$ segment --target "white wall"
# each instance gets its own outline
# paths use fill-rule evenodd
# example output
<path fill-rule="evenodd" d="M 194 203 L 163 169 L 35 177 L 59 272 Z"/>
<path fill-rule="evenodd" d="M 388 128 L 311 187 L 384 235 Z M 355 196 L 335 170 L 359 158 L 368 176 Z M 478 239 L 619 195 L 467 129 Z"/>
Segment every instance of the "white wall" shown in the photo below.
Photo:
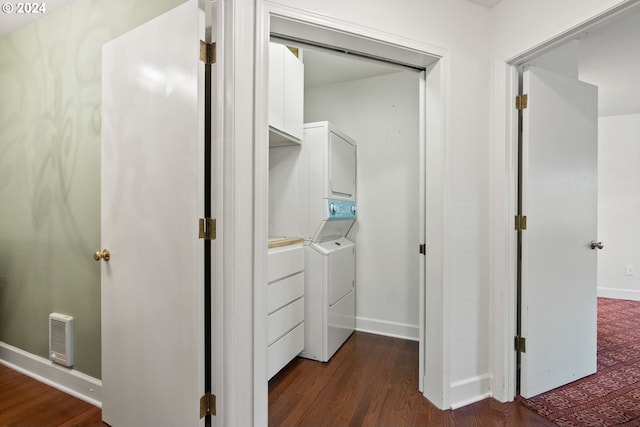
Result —
<path fill-rule="evenodd" d="M 414 72 L 401 72 L 310 89 L 305 92 L 305 122 L 329 120 L 357 141 L 357 190 L 358 218 L 348 237 L 357 243 L 356 328 L 360 330 L 418 340 L 419 314 L 418 249 L 419 119 L 419 75 Z"/>
<path fill-rule="evenodd" d="M 640 300 L 640 252 L 638 245 L 640 234 L 640 191 L 640 169 L 637 164 L 640 157 L 640 113 L 630 115 L 602 117 L 599 120 L 598 161 L 598 237 L 605 245 L 603 250 L 598 252 L 598 294 L 602 296 Z M 633 275 L 626 275 L 625 266 L 632 266 L 634 270 Z"/>
<path fill-rule="evenodd" d="M 451 386 L 445 390 L 445 401 L 455 405 L 483 398 L 489 391 L 489 280 L 488 276 L 489 242 L 489 104 L 490 10 L 463 0 L 407 0 L 373 4 L 368 0 L 280 0 L 280 4 L 314 12 L 347 22 L 447 49 L 450 54 L 449 70 L 446 79 L 451 98 L 450 108 L 445 113 L 450 126 L 446 130 L 449 142 L 445 197 L 448 205 L 443 248 L 443 283 L 448 300 L 443 301 L 445 333 L 449 348 L 446 373 L 442 373 Z"/>

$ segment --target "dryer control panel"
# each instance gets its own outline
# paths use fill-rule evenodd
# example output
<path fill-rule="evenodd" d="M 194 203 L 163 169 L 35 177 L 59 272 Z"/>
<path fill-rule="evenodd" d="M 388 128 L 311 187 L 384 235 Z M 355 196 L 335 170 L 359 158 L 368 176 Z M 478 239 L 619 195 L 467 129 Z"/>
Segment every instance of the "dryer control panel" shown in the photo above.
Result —
<path fill-rule="evenodd" d="M 355 220 L 357 215 L 357 211 L 355 202 L 351 201 L 340 200 L 332 199 L 327 199 L 328 217 L 327 215 L 328 220 Z"/>

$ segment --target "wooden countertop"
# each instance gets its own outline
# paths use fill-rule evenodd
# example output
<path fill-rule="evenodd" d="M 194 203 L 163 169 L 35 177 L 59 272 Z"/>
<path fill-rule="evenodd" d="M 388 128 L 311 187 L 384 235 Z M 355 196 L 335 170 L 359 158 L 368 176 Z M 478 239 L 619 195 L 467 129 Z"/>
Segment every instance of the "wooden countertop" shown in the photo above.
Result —
<path fill-rule="evenodd" d="M 268 248 L 270 249 L 280 247 L 297 244 L 299 243 L 303 243 L 304 240 L 300 238 L 280 237 L 269 237 L 268 242 Z"/>

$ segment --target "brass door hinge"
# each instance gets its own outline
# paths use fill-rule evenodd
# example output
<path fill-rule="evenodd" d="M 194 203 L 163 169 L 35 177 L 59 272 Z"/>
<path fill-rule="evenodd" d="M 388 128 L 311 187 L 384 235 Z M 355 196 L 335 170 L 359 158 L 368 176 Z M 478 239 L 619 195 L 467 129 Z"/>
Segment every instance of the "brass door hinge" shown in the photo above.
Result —
<path fill-rule="evenodd" d="M 527 229 L 527 217 L 525 216 L 515 216 L 515 230 L 518 231 L 522 231 Z"/>
<path fill-rule="evenodd" d="M 524 353 L 526 352 L 526 340 L 524 337 L 516 336 L 514 342 L 515 350 Z"/>
<path fill-rule="evenodd" d="M 216 240 L 216 219 L 210 218 L 199 218 L 199 239 Z"/>
<path fill-rule="evenodd" d="M 419 253 L 424 255 L 425 253 L 426 255 L 426 246 L 424 243 L 419 245 Z"/>
<path fill-rule="evenodd" d="M 205 395 L 200 398 L 200 419 L 207 415 L 211 415 L 216 416 L 216 396 L 208 391 Z"/>
<path fill-rule="evenodd" d="M 515 105 L 517 110 L 523 110 L 527 108 L 528 104 L 528 95 L 526 94 L 522 94 L 524 95 L 520 95 L 516 96 L 516 100 Z"/>
<path fill-rule="evenodd" d="M 200 60 L 207 64 L 212 64 L 216 63 L 216 43 L 207 43 L 201 40 L 200 43 Z"/>
<path fill-rule="evenodd" d="M 295 47 L 289 46 L 287 46 L 287 47 L 291 53 L 292 53 L 297 57 L 295 58 L 299 58 L 299 49 Z"/>

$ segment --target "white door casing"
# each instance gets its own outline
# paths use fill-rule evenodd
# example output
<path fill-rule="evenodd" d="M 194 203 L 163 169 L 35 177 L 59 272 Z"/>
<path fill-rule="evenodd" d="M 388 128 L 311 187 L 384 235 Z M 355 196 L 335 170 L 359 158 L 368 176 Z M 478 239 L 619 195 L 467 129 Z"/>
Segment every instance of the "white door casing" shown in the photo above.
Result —
<path fill-rule="evenodd" d="M 523 74 L 523 93 L 528 94 L 528 106 L 523 112 L 523 143 L 522 192 L 523 214 L 527 216 L 527 228 L 522 235 L 522 335 L 526 340 L 526 350 L 522 355 L 521 378 L 521 396 L 528 398 L 591 374 L 596 370 L 597 317 L 596 250 L 591 249 L 590 241 L 597 238 L 597 87 L 577 80 L 535 67 L 528 67 Z"/>
<path fill-rule="evenodd" d="M 111 260 L 102 262 L 102 352 L 103 418 L 108 424 L 120 427 L 135 426 L 194 426 L 204 424 L 199 415 L 199 398 L 204 392 L 203 330 L 203 244 L 198 238 L 198 217 L 202 207 L 202 165 L 200 149 L 203 139 L 198 118 L 199 76 L 199 11 L 197 1 L 191 0 L 106 44 L 103 49 L 102 160 L 102 245 L 111 251 Z"/>
<path fill-rule="evenodd" d="M 254 226 L 255 271 L 254 298 L 259 301 L 264 299 L 261 272 L 266 270 L 266 250 L 260 251 L 266 245 L 267 223 L 266 219 L 268 163 L 267 116 L 267 57 L 269 36 L 274 35 L 319 42 L 331 40 L 331 44 L 365 53 L 370 52 L 380 57 L 407 64 L 422 66 L 426 69 L 425 78 L 420 85 L 420 118 L 421 173 L 426 177 L 421 183 L 424 194 L 419 195 L 425 210 L 419 230 L 427 243 L 427 256 L 420 255 L 416 247 L 416 256 L 422 258 L 416 263 L 420 270 L 421 293 L 420 312 L 420 389 L 426 397 L 440 408 L 449 408 L 448 333 L 449 291 L 445 284 L 449 267 L 444 246 L 445 236 L 449 231 L 448 216 L 449 122 L 450 80 L 450 52 L 446 49 L 299 9 L 295 9 L 270 1 L 262 1 L 258 16 L 256 64 L 255 173 L 257 191 L 253 194 L 256 211 Z M 255 355 L 254 360 L 254 409 L 256 425 L 266 425 L 267 389 L 262 373 L 266 368 L 262 362 L 262 345 L 266 334 L 262 326 L 265 313 L 257 304 L 254 308 Z"/>

